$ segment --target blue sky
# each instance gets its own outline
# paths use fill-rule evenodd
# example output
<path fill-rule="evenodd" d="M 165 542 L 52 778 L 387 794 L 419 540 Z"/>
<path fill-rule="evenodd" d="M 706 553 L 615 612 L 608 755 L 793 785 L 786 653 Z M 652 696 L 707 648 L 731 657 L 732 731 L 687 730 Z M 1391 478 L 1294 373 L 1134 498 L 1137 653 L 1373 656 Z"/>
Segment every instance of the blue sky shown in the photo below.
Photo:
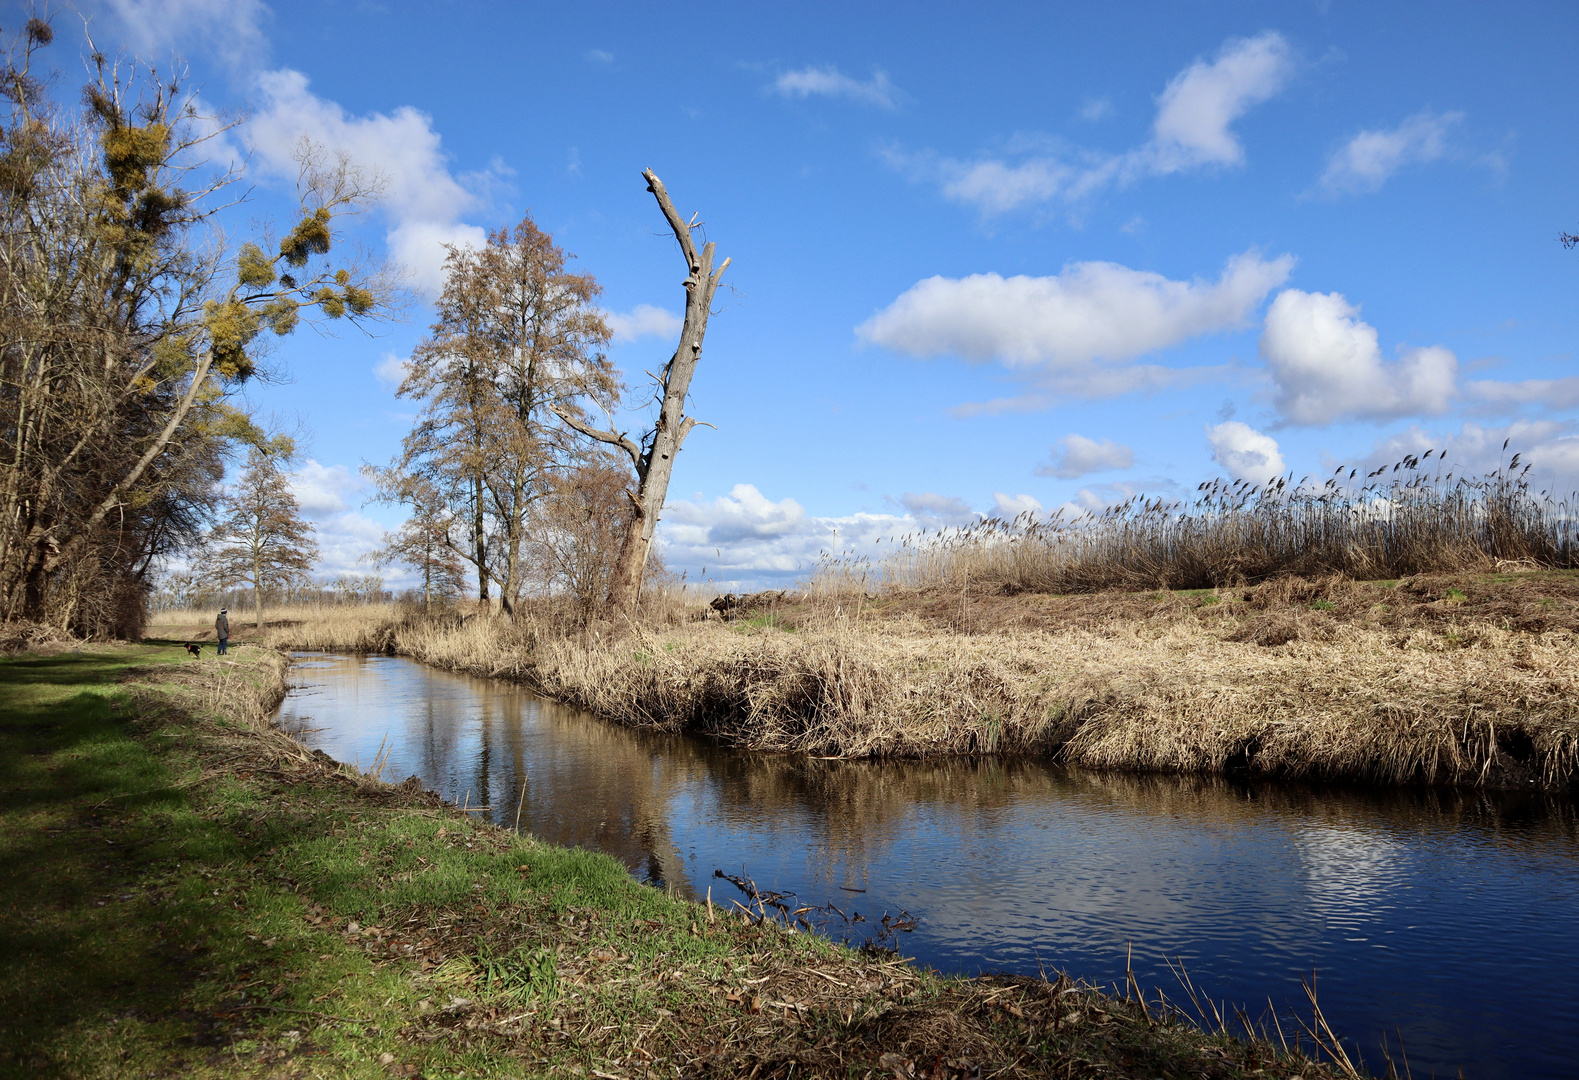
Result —
<path fill-rule="evenodd" d="M 600 280 L 621 335 L 611 353 L 635 384 L 673 348 L 683 271 L 639 171 L 651 166 L 733 263 L 694 387 L 694 415 L 719 427 L 694 431 L 678 464 L 661 532 L 670 565 L 722 581 L 774 581 L 806 569 L 833 539 L 869 548 L 879 535 L 1023 509 L 1093 508 L 1136 491 L 1182 495 L 1206 478 L 1316 473 L 1445 445 L 1467 468 L 1491 467 L 1505 437 L 1562 488 L 1579 487 L 1579 257 L 1555 239 L 1579 228 L 1578 9 L 1571 4 L 1176 3 L 1143 5 L 507 5 L 424 3 L 103 0 L 88 6 L 96 38 L 158 57 L 183 54 L 207 103 L 249 117 L 229 138 L 249 159 L 256 187 L 230 226 L 288 213 L 286 149 L 304 132 L 388 176 L 389 199 L 360 226 L 361 239 L 408 266 L 418 291 L 435 289 L 441 241 L 467 242 L 528 212 Z M 412 412 L 388 381 L 431 317 L 422 305 L 377 337 L 296 335 L 276 356 L 291 381 L 254 391 L 259 408 L 300 418 L 313 434 L 298 489 L 322 533 L 328 574 L 348 568 L 396 517 L 361 505 L 357 466 L 391 458 Z M 66 13 L 52 58 L 76 82 L 78 37 Z"/>

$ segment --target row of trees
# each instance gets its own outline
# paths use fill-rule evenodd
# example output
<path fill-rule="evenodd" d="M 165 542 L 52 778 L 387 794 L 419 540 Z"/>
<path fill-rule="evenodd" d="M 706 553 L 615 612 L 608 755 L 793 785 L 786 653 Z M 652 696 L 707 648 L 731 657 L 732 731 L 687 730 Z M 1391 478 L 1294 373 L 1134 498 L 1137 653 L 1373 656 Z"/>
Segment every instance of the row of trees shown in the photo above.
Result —
<path fill-rule="evenodd" d="M 529 594 L 558 593 L 574 597 L 584 613 L 634 607 L 644 580 L 662 571 L 651 555 L 653 534 L 679 447 L 697 422 L 683 413 L 717 286 L 729 260 L 714 268 L 714 246 L 695 247 L 691 234 L 696 225 L 681 219 L 659 179 L 649 170 L 643 174 L 687 260 L 686 314 L 678 348 L 660 374 L 652 375 L 657 416 L 645 434 L 633 441 L 616 423 L 624 388 L 605 352 L 611 332 L 596 302 L 602 290 L 590 274 L 572 272 L 565 252 L 527 216 L 512 229 L 495 230 L 481 249 L 449 248 L 444 287 L 429 334 L 414 351 L 398 393 L 422 404 L 399 457 L 387 467 L 369 469 L 381 501 L 407 506 L 411 516 L 380 555 L 418 570 L 428 601 L 461 592 L 463 575 L 475 579 L 478 597 L 513 613 Z"/>
<path fill-rule="evenodd" d="M 332 578 L 300 581 L 268 593 L 262 598 L 271 606 L 354 606 L 387 603 L 397 600 L 421 604 L 422 596 L 419 590 L 409 589 L 398 593 L 389 589 L 383 577 L 377 574 L 342 573 Z M 202 611 L 210 616 L 221 607 L 229 607 L 234 620 L 238 612 L 252 609 L 259 597 L 253 588 L 222 588 L 210 577 L 195 568 L 167 572 L 150 595 L 150 606 L 153 611 Z"/>
<path fill-rule="evenodd" d="M 265 229 L 241 246 L 230 246 L 214 222 L 239 174 L 204 168 L 202 144 L 224 127 L 200 116 L 195 98 L 154 68 L 116 62 L 94 49 L 80 107 L 65 108 L 35 68 L 54 31 L 46 21 L 33 19 L 7 44 L 0 72 L 0 466 L 0 618 L 48 622 L 83 634 L 131 636 L 140 628 L 151 574 L 162 560 L 193 545 L 215 510 L 227 460 L 241 447 L 265 457 L 276 450 L 238 402 L 239 391 L 262 375 L 266 339 L 290 335 L 303 321 L 378 319 L 397 295 L 387 275 L 359 260 L 335 262 L 340 221 L 376 194 L 376 185 L 349 163 L 304 144 L 299 149 L 298 217 L 282 236 Z"/>
<path fill-rule="evenodd" d="M 588 419 L 593 408 L 612 420 L 623 389 L 604 351 L 611 333 L 595 301 L 601 291 L 591 275 L 569 273 L 567 256 L 528 217 L 514 228 L 490 235 L 483 249 L 453 248 L 448 254 L 446 284 L 431 333 L 416 349 L 399 393 L 422 401 L 421 411 L 394 464 L 370 469 L 380 500 L 405 505 L 410 517 L 368 560 L 411 567 L 421 580 L 417 592 L 427 610 L 461 596 L 474 573 L 478 596 L 512 613 L 528 594 L 560 593 L 574 598 L 586 614 L 619 604 L 621 557 L 642 535 L 640 450 L 621 459 L 623 435 L 609 436 Z M 311 527 L 301 516 L 284 467 L 294 458 L 290 440 L 279 437 L 253 444 L 237 482 L 220 500 L 217 525 L 207 533 L 194 572 L 170 580 L 168 590 L 207 598 L 246 585 L 261 629 L 267 598 L 297 596 L 307 589 L 318 554 Z M 658 443 L 659 427 L 644 438 L 647 460 L 672 461 L 673 450 Z M 643 573 L 662 572 L 650 557 Z"/>
<path fill-rule="evenodd" d="M 210 581 L 251 584 L 260 596 L 301 583 L 317 554 L 284 480 L 291 449 L 259 428 L 238 395 L 267 375 L 267 344 L 309 322 L 364 322 L 389 315 L 401 292 L 384 270 L 359 259 L 339 260 L 341 222 L 378 194 L 378 180 L 304 142 L 298 149 L 298 217 L 281 236 L 266 228 L 239 246 L 228 242 L 216 221 L 241 173 L 206 168 L 202 146 L 226 127 L 203 115 L 178 78 L 94 50 L 80 107 L 66 107 L 35 68 L 54 31 L 34 18 L 4 46 L 0 104 L 0 618 L 48 622 L 83 634 L 130 636 L 140 628 L 153 573 L 170 557 L 206 546 L 199 562 Z M 592 275 L 571 272 L 566 254 L 528 218 L 477 249 L 452 249 L 432 332 L 414 353 L 401 394 L 422 402 L 418 420 L 395 462 L 374 471 L 379 499 L 409 508 L 411 518 L 376 557 L 414 566 L 430 603 L 475 581 L 478 596 L 513 611 L 534 592 L 566 592 L 591 608 L 630 608 L 652 566 L 649 551 L 675 457 L 695 421 L 682 411 L 725 260 L 715 268 L 713 244 L 698 249 L 657 176 L 643 173 L 687 261 L 685 320 L 678 349 L 654 380 L 656 417 L 635 440 L 615 423 L 624 389 L 605 351 L 610 335 Z M 228 465 L 245 454 L 239 486 L 227 497 L 220 486 Z"/>

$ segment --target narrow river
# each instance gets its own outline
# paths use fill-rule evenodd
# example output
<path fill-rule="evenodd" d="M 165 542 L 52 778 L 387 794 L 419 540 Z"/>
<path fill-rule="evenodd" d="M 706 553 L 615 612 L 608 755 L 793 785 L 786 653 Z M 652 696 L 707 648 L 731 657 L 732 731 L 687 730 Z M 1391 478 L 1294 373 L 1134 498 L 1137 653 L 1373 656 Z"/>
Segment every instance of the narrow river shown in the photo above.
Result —
<path fill-rule="evenodd" d="M 488 807 L 493 820 L 554 842 L 603 850 L 623 860 L 637 878 L 717 902 L 740 894 L 713 872 L 747 873 L 759 885 L 867 917 L 862 933 L 886 913 L 910 912 L 918 925 L 896 941 L 902 953 L 949 972 L 1062 970 L 1106 985 L 1124 980 L 1126 948 L 1142 986 L 1187 998 L 1168 962 L 1182 963 L 1199 993 L 1261 1015 L 1273 1001 L 1291 1040 L 1290 1018 L 1311 1015 L 1300 981 L 1316 972 L 1322 1011 L 1377 1072 L 1386 1071 L 1380 1048 L 1402 1043 L 1415 1077 L 1574 1077 L 1579 1066 L 1579 818 L 1573 801 L 1536 795 L 1364 790 L 1074 772 L 1038 761 L 946 760 L 918 764 L 823 761 L 741 753 L 700 740 L 622 729 L 502 683 L 454 675 L 388 656 L 303 655 L 278 720 L 312 746 L 366 769 L 387 750 L 383 778 L 397 782 L 412 774 L 450 800 Z"/>

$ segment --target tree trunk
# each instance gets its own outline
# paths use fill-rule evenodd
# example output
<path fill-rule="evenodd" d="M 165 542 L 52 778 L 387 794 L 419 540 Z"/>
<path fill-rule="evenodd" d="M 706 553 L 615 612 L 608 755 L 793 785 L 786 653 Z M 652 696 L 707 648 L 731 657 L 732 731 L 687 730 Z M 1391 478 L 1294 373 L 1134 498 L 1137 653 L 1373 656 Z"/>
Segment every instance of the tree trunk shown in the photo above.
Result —
<path fill-rule="evenodd" d="M 489 601 L 489 574 L 485 562 L 486 543 L 485 539 L 482 489 L 483 483 L 480 475 L 473 475 L 474 512 L 473 523 L 473 547 L 478 574 L 479 586 L 479 600 L 486 607 Z"/>
<path fill-rule="evenodd" d="M 434 553 L 433 546 L 429 540 L 424 547 L 424 602 L 423 609 L 424 615 L 431 615 L 432 574 Z"/>
<path fill-rule="evenodd" d="M 255 549 L 253 578 L 256 628 L 260 642 L 264 626 L 264 608 L 262 591 L 263 573 L 260 554 Z"/>
<path fill-rule="evenodd" d="M 653 538 L 666 497 L 675 457 L 697 421 L 683 414 L 684 403 L 701 354 L 712 300 L 722 276 L 730 263 L 728 257 L 714 269 L 715 244 L 708 242 L 698 254 L 691 237 L 689 225 L 680 217 L 660 179 L 649 169 L 642 174 L 680 245 L 687 264 L 685 317 L 679 343 L 662 376 L 662 402 L 649 447 L 643 452 L 623 434 L 597 430 L 556 409 L 564 422 L 584 434 L 622 449 L 632 458 L 638 480 L 636 492 L 631 496 L 632 518 L 622 543 L 607 599 L 612 610 L 631 613 L 638 601 Z"/>

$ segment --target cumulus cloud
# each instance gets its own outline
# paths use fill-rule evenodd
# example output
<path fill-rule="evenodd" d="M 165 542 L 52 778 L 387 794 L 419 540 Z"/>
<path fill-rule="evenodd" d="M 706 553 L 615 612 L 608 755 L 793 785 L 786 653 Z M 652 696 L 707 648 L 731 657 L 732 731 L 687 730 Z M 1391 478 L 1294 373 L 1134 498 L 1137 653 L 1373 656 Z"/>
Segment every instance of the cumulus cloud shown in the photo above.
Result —
<path fill-rule="evenodd" d="M 1430 415 L 1445 412 L 1456 393 L 1457 360 L 1453 353 L 1442 347 L 1403 349 L 1397 362 L 1384 360 L 1375 329 L 1358 318 L 1359 311 L 1339 293 L 1323 294 L 1290 289 L 1280 293 L 1269 308 L 1259 349 L 1275 384 L 1274 403 L 1287 423 L 1320 426 L 1342 419 L 1386 420 L 1409 415 Z"/>
<path fill-rule="evenodd" d="M 339 104 L 311 93 L 307 76 L 291 69 L 264 72 L 257 81 L 263 104 L 246 129 L 263 171 L 293 181 L 298 167 L 292 155 L 304 137 L 334 152 L 342 152 L 358 165 L 375 171 L 388 183 L 381 208 L 390 220 L 387 241 L 392 258 L 406 267 L 414 285 L 428 296 L 436 296 L 442 285 L 444 245 L 482 246 L 487 236 L 482 228 L 460 222 L 463 215 L 481 206 L 484 200 L 477 188 L 484 178 L 459 179 L 451 170 L 430 116 L 407 105 L 390 112 L 353 116 Z"/>
<path fill-rule="evenodd" d="M 1520 469 L 1526 463 L 1533 466 L 1530 477 L 1536 490 L 1546 489 L 1559 498 L 1579 490 L 1579 422 L 1569 419 L 1520 419 L 1504 426 L 1488 426 L 1468 421 L 1455 433 L 1430 432 L 1417 425 L 1378 441 L 1361 464 L 1366 471 L 1395 464 L 1406 455 L 1422 456 L 1427 450 L 1435 450 L 1444 464 L 1437 467 L 1458 476 L 1484 475 L 1507 465 L 1516 452 L 1520 457 Z"/>
<path fill-rule="evenodd" d="M 191 50 L 198 47 L 222 60 L 228 68 L 249 71 L 259 68 L 268 56 L 269 46 L 263 28 L 271 13 L 262 0 L 101 0 L 116 26 L 120 39 L 135 52 L 152 58 L 165 49 Z"/>
<path fill-rule="evenodd" d="M 1174 78 L 1159 97 L 1152 144 L 1145 151 L 1151 171 L 1165 173 L 1208 165 L 1236 165 L 1244 162 L 1244 149 L 1230 127 L 1252 107 L 1271 98 L 1285 85 L 1294 68 L 1291 52 L 1285 39 L 1279 33 L 1269 32 L 1247 39 L 1232 39 L 1223 45 L 1214 61 L 1198 60 Z"/>
<path fill-rule="evenodd" d="M 1087 516 L 1099 514 L 1108 509 L 1119 505 L 1132 498 L 1145 495 L 1147 490 L 1139 484 L 1131 482 L 1114 482 L 1081 488 L 1072 499 L 1061 504 L 1051 512 L 1052 516 L 1068 522 Z M 1171 481 L 1161 481 L 1161 487 L 1166 491 L 1174 486 Z"/>
<path fill-rule="evenodd" d="M 1276 440 L 1239 421 L 1228 421 L 1206 429 L 1207 440 L 1212 452 L 1213 459 L 1237 479 L 1258 483 L 1263 483 L 1285 472 L 1285 464 Z"/>
<path fill-rule="evenodd" d="M 365 489 L 367 480 L 343 465 L 325 466 L 310 458 L 291 476 L 290 485 L 305 517 L 314 518 L 341 512 L 349 508 L 348 498 Z"/>
<path fill-rule="evenodd" d="M 1465 388 L 1468 394 L 1480 400 L 1488 411 L 1513 410 L 1526 405 L 1539 405 L 1549 409 L 1568 409 L 1579 406 L 1579 377 L 1572 376 L 1556 379 L 1535 379 L 1516 381 L 1478 380 L 1468 383 Z"/>
<path fill-rule="evenodd" d="M 1131 468 L 1134 461 L 1133 451 L 1127 446 L 1105 439 L 1099 442 L 1072 432 L 1052 448 L 1057 458 L 1050 464 L 1039 466 L 1034 470 L 1037 475 L 1071 479 L 1106 470 Z"/>
<path fill-rule="evenodd" d="M 952 201 L 974 205 L 988 216 L 1008 212 L 1024 205 L 1059 199 L 1070 203 L 1077 202 L 1118 177 L 1123 165 L 1122 158 L 1109 158 L 1071 163 L 1049 158 L 1034 158 L 1014 164 L 1000 159 L 982 159 L 967 161 L 939 158 L 935 165 L 944 196 Z"/>
<path fill-rule="evenodd" d="M 1246 39 L 1229 39 L 1212 61 L 1198 60 L 1174 77 L 1160 94 L 1151 140 L 1126 152 L 1116 154 L 1085 150 L 1029 153 L 1018 159 L 1000 154 L 964 160 L 929 153 L 908 154 L 891 147 L 885 154 L 890 164 L 916 179 L 937 181 L 946 199 L 975 206 L 987 217 L 1037 203 L 1077 204 L 1110 185 L 1131 183 L 1141 178 L 1203 168 L 1239 166 L 1245 161 L 1245 151 L 1232 126 L 1251 108 L 1273 97 L 1287 82 L 1295 67 L 1291 50 L 1282 35 L 1270 32 Z M 1081 113 L 1089 121 L 1107 114 L 1104 102 L 1088 103 Z"/>
<path fill-rule="evenodd" d="M 781 96 L 803 99 L 814 95 L 843 98 L 885 109 L 897 108 L 899 93 L 884 71 L 875 70 L 871 79 L 863 82 L 841 73 L 836 67 L 809 67 L 780 74 L 771 88 Z"/>
<path fill-rule="evenodd" d="M 995 517 L 1011 520 L 1023 514 L 1036 516 L 1044 508 L 1039 500 L 1028 494 L 1009 494 L 1001 492 L 994 492 Z"/>
<path fill-rule="evenodd" d="M 310 458 L 290 476 L 290 487 L 299 504 L 303 517 L 312 523 L 321 558 L 313 570 L 317 576 L 331 578 L 342 573 L 369 573 L 373 570 L 362 558 L 382 543 L 385 530 L 383 526 L 352 508 L 367 487 L 367 481 L 357 472 L 343 465 L 326 465 Z M 402 578 L 398 571 L 391 578 Z"/>
<path fill-rule="evenodd" d="M 630 342 L 645 336 L 676 338 L 683 326 L 682 317 L 664 309 L 650 304 L 639 304 L 627 313 L 605 312 L 604 317 L 611 331 L 615 342 Z"/>
<path fill-rule="evenodd" d="M 919 526 L 929 529 L 965 525 L 975 522 L 979 517 L 963 499 L 930 492 L 914 493 L 907 492 L 899 499 L 900 503 Z"/>
<path fill-rule="evenodd" d="M 1437 114 L 1425 111 L 1408 118 L 1395 128 L 1361 131 L 1331 156 L 1318 182 L 1320 190 L 1329 196 L 1376 191 L 1399 169 L 1409 164 L 1424 163 L 1440 159 L 1448 153 L 1450 133 L 1463 121 L 1464 113 L 1458 112 Z"/>
<path fill-rule="evenodd" d="M 407 362 L 404 358 L 392 353 L 385 353 L 373 369 L 375 377 L 381 385 L 390 390 L 397 389 L 407 376 L 409 370 Z"/>
<path fill-rule="evenodd" d="M 992 272 L 955 279 L 938 276 L 920 281 L 855 330 L 861 340 L 918 358 L 952 354 L 973 362 L 996 361 L 1042 381 L 1049 389 L 1092 397 L 1114 396 L 1147 384 L 1164 385 L 1177 374 L 1169 369 L 1116 366 L 1203 335 L 1243 327 L 1267 294 L 1286 279 L 1295 261 L 1288 254 L 1268 261 L 1251 251 L 1230 258 L 1217 281 L 1178 281 L 1108 262 L 1072 263 L 1056 276 L 1005 278 Z"/>
<path fill-rule="evenodd" d="M 314 523 L 320 558 L 313 572 L 322 579 L 331 579 L 343 573 L 367 574 L 378 573 L 386 579 L 387 585 L 397 588 L 415 583 L 415 576 L 411 571 L 393 567 L 386 570 L 375 569 L 365 559 L 366 555 L 382 545 L 386 531 L 381 524 L 355 511 L 350 510 L 320 518 Z"/>
<path fill-rule="evenodd" d="M 736 484 L 728 494 L 709 501 L 698 499 L 667 503 L 658 532 L 668 566 L 694 571 L 706 566 L 709 577 L 722 584 L 744 584 L 792 578 L 812 570 L 820 554 L 854 548 L 864 552 L 876 549 L 876 542 L 921 527 L 911 515 L 861 513 L 838 517 L 813 517 L 793 498 L 771 501 L 752 484 Z"/>

